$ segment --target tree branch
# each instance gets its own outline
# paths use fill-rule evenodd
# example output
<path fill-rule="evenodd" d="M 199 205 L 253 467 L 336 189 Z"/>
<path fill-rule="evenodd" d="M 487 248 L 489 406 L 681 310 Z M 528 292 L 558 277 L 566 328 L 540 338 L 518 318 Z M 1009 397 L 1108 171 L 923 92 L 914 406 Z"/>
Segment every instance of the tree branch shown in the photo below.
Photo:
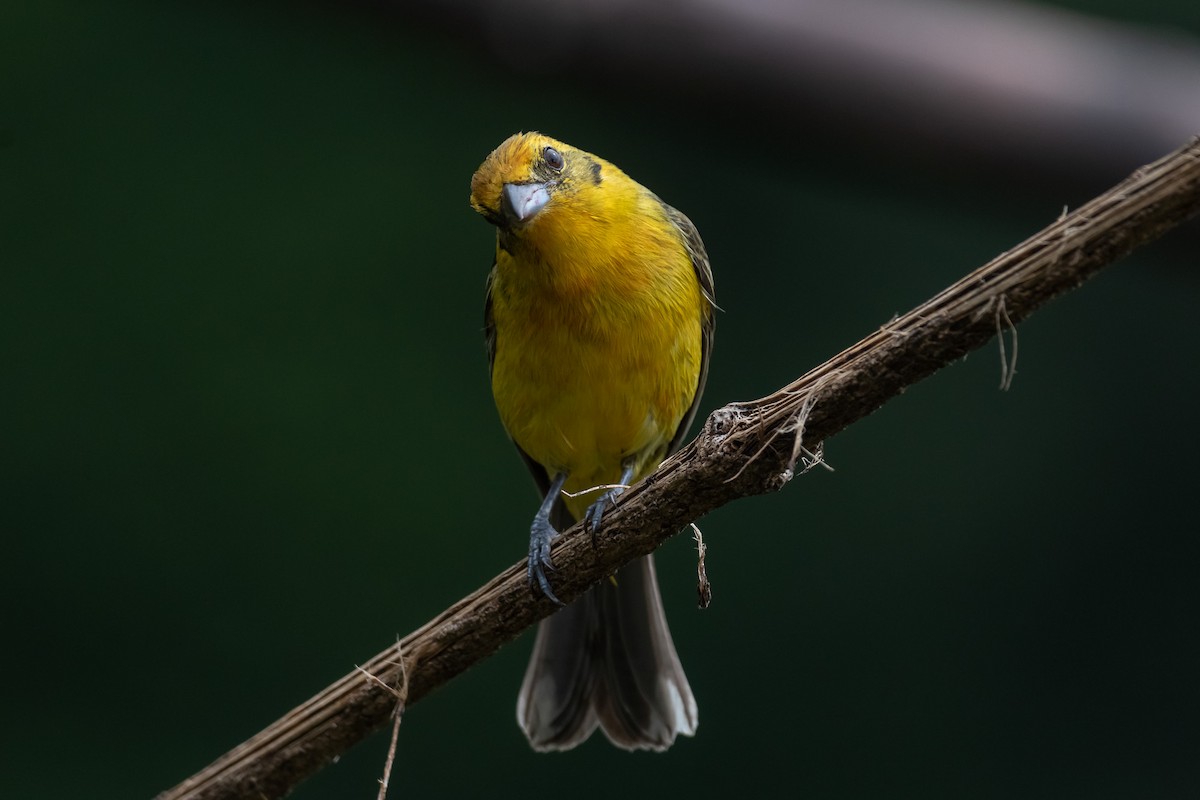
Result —
<path fill-rule="evenodd" d="M 988 341 L 1001 327 L 1020 321 L 1049 300 L 1076 287 L 1104 267 L 1200 212 L 1200 142 L 1199 138 L 1169 156 L 1143 168 L 1122 183 L 974 272 L 767 398 L 721 407 L 708 418 L 700 435 L 643 482 L 624 493 L 608 515 L 595 547 L 577 524 L 554 543 L 555 591 L 567 603 L 632 559 L 652 551 L 692 521 L 734 499 L 778 490 L 791 479 L 802 443 L 810 448 L 874 411 L 896 394 Z M 404 667 L 396 662 L 398 646 L 392 645 L 363 666 L 378 681 L 353 671 L 184 782 L 158 796 L 162 800 L 262 797 L 281 797 L 314 772 L 388 722 L 396 697 L 388 688 L 406 671 L 409 706 L 484 658 L 556 609 L 550 602 L 529 592 L 523 560 L 400 641 Z"/>

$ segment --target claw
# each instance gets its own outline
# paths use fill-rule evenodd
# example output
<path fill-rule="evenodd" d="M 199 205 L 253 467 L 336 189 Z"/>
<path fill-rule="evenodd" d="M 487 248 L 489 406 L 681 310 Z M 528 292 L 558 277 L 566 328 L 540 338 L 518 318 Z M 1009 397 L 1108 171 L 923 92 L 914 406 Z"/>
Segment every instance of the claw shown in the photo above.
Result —
<path fill-rule="evenodd" d="M 527 574 L 531 589 L 538 590 L 559 607 L 565 605 L 553 593 L 547 572 L 554 569 L 550 555 L 550 544 L 559 534 L 549 520 L 550 513 L 566 479 L 566 473 L 558 473 L 553 480 L 531 525 Z"/>
<path fill-rule="evenodd" d="M 531 530 L 527 573 L 530 587 L 539 591 L 557 605 L 564 605 L 556 596 L 552 590 L 547 573 L 554 570 L 550 555 L 550 544 L 558 534 L 547 518 L 539 514 L 534 520 Z"/>
<path fill-rule="evenodd" d="M 599 529 L 602 521 L 603 515 L 608 505 L 612 503 L 621 490 L 617 489 L 612 489 L 603 494 L 589 507 L 585 513 L 585 525 L 588 531 L 594 536 Z"/>
<path fill-rule="evenodd" d="M 618 495 L 622 492 L 624 488 L 613 488 L 603 493 L 587 510 L 584 518 L 585 526 L 594 539 L 596 533 L 599 529 L 605 511 L 615 500 Z M 634 467 L 631 459 L 626 459 L 622 465 L 622 473 L 618 483 L 622 486 L 628 485 L 632 479 Z"/>

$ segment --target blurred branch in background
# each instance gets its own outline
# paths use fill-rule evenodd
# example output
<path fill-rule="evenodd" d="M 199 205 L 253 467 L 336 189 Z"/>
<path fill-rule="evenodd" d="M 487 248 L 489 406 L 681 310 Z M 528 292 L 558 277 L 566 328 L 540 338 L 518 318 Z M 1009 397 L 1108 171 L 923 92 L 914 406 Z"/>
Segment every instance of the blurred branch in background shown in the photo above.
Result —
<path fill-rule="evenodd" d="M 1003 327 L 1021 320 L 1052 298 L 1082 284 L 1092 274 L 1200 212 L 1200 139 L 1138 172 L 1125 181 L 954 284 L 918 308 L 893 321 L 773 395 L 754 402 L 729 405 L 712 413 L 699 437 L 662 465 L 656 473 L 621 496 L 593 541 L 577 524 L 554 543 L 555 592 L 568 603 L 631 559 L 652 551 L 695 519 L 736 498 L 777 490 L 789 481 L 804 444 L 810 448 L 867 415 L 907 387 L 990 340 Z M 186 781 L 158 796 L 160 800 L 283 796 L 304 779 L 387 723 L 397 701 L 388 687 L 407 675 L 407 707 L 497 650 L 554 609 L 549 601 L 530 593 L 522 561 L 402 640 L 403 664 L 397 662 L 397 646 L 391 646 L 359 669 L 349 674 Z"/>
<path fill-rule="evenodd" d="M 1125 171 L 1160 155 L 1200 129 L 1200 40 L 1181 31 L 1137 27 L 1022 2 L 934 0 L 705 0 L 644 3 L 625 0 L 515 0 L 501 4 L 477 0 L 369 0 L 372 6 L 402 14 L 418 13 L 426 24 L 475 41 L 509 70 L 545 85 L 548 100 L 570 89 L 574 76 L 607 81 L 623 92 L 649 94 L 658 103 L 687 107 L 699 123 L 726 115 L 758 137 L 768 128 L 756 121 L 767 118 L 773 131 L 812 129 L 816 123 L 891 146 L 925 147 L 944 157 L 946 147 L 981 160 L 1055 171 L 1087 172 L 1102 164 Z"/>

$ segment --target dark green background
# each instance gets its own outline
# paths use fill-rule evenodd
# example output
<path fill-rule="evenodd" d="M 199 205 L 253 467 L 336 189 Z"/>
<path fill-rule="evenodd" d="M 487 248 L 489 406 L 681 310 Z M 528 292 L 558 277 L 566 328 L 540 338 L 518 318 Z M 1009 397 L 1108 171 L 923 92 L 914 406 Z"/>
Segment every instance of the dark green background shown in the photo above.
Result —
<path fill-rule="evenodd" d="M 474 46 L 388 16 L 289 5 L 39 2 L 0 9 L 0 564 L 3 570 L 0 797 L 147 797 L 178 782 L 521 557 L 536 496 L 492 409 L 481 338 L 481 300 L 494 232 L 467 208 L 468 177 L 493 146 L 517 129 L 540 129 L 611 159 L 692 217 L 708 243 L 723 311 L 703 410 L 768 393 L 1124 176 L 1134 161 L 1086 176 L 991 169 L 844 138 L 821 116 L 800 132 L 654 95 L 560 75 L 505 72 Z M 1000 359 L 993 345 L 927 381 L 827 444 L 834 472 L 808 474 L 779 495 L 735 503 L 703 520 L 716 599 L 707 612 L 695 610 L 693 549 L 683 536 L 661 550 L 659 574 L 676 641 L 701 707 L 700 733 L 661 756 L 617 752 L 598 737 L 568 755 L 532 754 L 512 718 L 529 636 L 410 709 L 401 732 L 394 796 L 726 797 L 789 791 L 811 797 L 1178 797 L 1196 792 L 1200 734 L 1196 513 L 1198 360 L 1196 225 L 1128 259 L 1020 326 L 1019 373 L 1010 393 L 997 392 Z M 374 798 L 386 741 L 379 735 L 300 788 L 297 798 Z M 1185 24 L 1188 3 L 1162 3 L 1142 13 Z"/>

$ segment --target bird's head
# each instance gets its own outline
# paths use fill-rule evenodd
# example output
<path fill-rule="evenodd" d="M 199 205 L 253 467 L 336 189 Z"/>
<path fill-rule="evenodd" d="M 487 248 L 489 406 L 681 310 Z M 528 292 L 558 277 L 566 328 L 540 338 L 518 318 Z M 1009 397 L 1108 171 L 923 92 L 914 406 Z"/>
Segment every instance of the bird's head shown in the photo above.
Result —
<path fill-rule="evenodd" d="M 537 132 L 516 133 L 507 139 L 486 158 L 472 178 L 470 202 L 472 208 L 490 222 L 505 230 L 516 231 L 523 229 L 555 202 L 555 198 L 576 193 L 580 188 L 600 185 L 606 164 L 596 157 Z"/>

